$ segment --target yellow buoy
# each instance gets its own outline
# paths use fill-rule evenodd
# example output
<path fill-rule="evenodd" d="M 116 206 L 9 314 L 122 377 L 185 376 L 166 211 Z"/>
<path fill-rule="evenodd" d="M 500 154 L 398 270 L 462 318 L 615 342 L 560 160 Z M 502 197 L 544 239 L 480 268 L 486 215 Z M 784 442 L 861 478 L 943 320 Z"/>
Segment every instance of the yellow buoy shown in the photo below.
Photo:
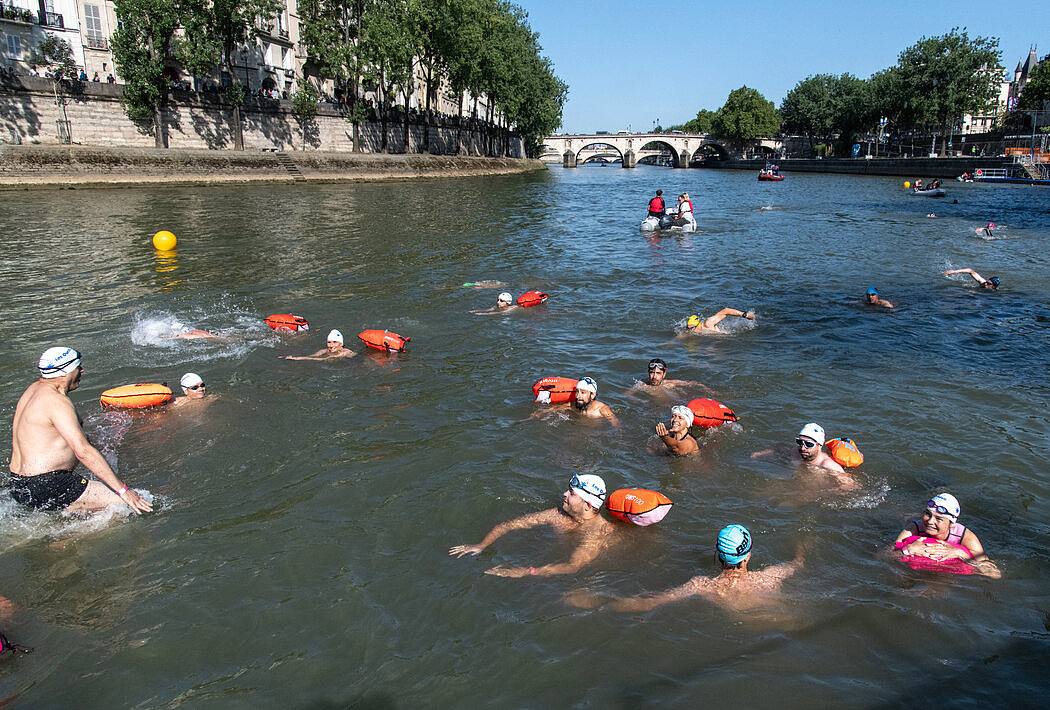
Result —
<path fill-rule="evenodd" d="M 903 184 L 903 185 L 905 189 L 909 189 L 911 188 L 911 184 L 910 181 L 905 181 Z"/>
<path fill-rule="evenodd" d="M 175 248 L 176 244 L 176 237 L 172 232 L 165 230 L 157 232 L 153 237 L 153 244 L 156 249 L 162 251 L 169 251 Z"/>

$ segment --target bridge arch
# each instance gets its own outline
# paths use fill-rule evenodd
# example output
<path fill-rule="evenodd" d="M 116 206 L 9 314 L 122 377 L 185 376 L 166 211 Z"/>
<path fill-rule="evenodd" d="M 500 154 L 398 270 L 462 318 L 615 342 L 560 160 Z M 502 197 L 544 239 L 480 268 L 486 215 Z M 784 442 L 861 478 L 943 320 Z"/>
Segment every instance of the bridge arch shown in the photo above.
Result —
<path fill-rule="evenodd" d="M 603 141 L 598 140 L 589 143 L 580 147 L 575 153 L 577 164 L 585 164 L 589 162 L 600 162 L 604 163 L 611 162 L 623 163 L 623 152 L 616 146 Z"/>

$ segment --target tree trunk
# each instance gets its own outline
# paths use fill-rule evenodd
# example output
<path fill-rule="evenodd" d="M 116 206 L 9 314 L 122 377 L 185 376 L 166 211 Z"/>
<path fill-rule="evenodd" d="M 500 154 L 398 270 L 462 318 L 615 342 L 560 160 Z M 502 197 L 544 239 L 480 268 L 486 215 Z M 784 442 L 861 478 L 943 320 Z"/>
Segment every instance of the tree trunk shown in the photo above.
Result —
<path fill-rule="evenodd" d="M 411 145 L 410 130 L 410 114 L 409 110 L 410 98 L 410 87 L 405 87 L 404 118 L 404 152 L 406 155 L 409 153 Z"/>
<path fill-rule="evenodd" d="M 464 101 L 464 94 L 462 91 L 459 95 L 458 118 L 457 130 L 456 147 L 455 154 L 458 155 L 462 153 L 463 149 L 462 141 L 463 123 Z"/>
<path fill-rule="evenodd" d="M 423 154 L 430 154 L 430 134 L 431 112 L 431 96 L 432 86 L 433 66 L 428 64 L 428 68 L 425 74 L 425 108 L 423 114 L 424 121 Z"/>
<path fill-rule="evenodd" d="M 232 102 L 232 136 L 235 150 L 240 151 L 244 150 L 243 132 L 241 112 L 241 107 L 239 103 Z M 234 81 L 234 72 L 231 55 L 233 50 L 232 43 L 226 49 L 226 69 L 230 76 L 231 82 Z"/>

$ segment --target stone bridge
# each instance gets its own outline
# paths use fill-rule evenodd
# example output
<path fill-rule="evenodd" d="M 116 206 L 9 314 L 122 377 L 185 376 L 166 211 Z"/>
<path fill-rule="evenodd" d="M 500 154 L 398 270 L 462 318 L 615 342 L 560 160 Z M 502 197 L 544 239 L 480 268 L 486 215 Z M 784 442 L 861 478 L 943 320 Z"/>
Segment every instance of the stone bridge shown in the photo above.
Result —
<path fill-rule="evenodd" d="M 623 168 L 634 168 L 642 158 L 668 156 L 674 168 L 686 168 L 693 162 L 708 159 L 724 160 L 742 155 L 726 146 L 725 141 L 711 137 L 707 134 L 689 134 L 680 132 L 648 133 L 633 133 L 622 131 L 615 134 L 602 133 L 590 134 L 554 135 L 545 139 L 540 159 L 548 163 L 562 162 L 563 167 L 572 168 L 589 160 L 599 159 L 605 162 L 620 162 Z M 751 153 L 780 158 L 784 147 L 779 140 L 759 139 L 749 146 Z"/>

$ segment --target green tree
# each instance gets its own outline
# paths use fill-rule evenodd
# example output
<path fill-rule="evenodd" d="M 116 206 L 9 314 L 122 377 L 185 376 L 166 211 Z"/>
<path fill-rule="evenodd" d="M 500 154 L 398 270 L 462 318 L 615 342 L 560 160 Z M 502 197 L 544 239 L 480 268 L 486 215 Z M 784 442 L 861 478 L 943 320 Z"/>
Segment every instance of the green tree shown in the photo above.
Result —
<path fill-rule="evenodd" d="M 319 94 L 312 84 L 305 80 L 300 82 L 298 87 L 291 97 L 293 114 L 300 126 L 302 139 L 302 150 L 306 150 L 306 136 L 308 127 L 313 124 L 317 114 L 317 105 Z"/>
<path fill-rule="evenodd" d="M 840 134 L 840 140 L 847 145 L 852 145 L 856 140 L 858 134 L 869 131 L 878 119 L 878 114 L 874 110 L 871 102 L 868 82 L 849 74 L 844 74 L 839 77 L 834 78 L 832 94 L 833 128 Z"/>
<path fill-rule="evenodd" d="M 712 123 L 712 134 L 729 141 L 741 149 L 746 157 L 748 144 L 758 138 L 777 136 L 780 132 L 780 116 L 773 103 L 765 99 L 757 90 L 744 86 L 731 92 L 725 103 L 718 111 Z"/>
<path fill-rule="evenodd" d="M 381 151 L 387 154 L 390 150 L 388 138 L 388 122 L 393 101 L 400 87 L 404 87 L 406 106 L 412 90 L 414 59 L 412 52 L 413 44 L 402 41 L 403 34 L 409 31 L 407 3 L 402 0 L 389 0 L 383 3 L 382 11 L 371 17 L 369 22 L 364 25 L 363 43 L 366 49 L 365 79 L 374 82 L 379 102 L 378 113 L 381 124 Z M 406 109 L 404 152 L 409 151 L 408 114 Z"/>
<path fill-rule="evenodd" d="M 978 37 L 971 40 L 965 29 L 954 28 L 948 33 L 937 37 L 925 38 L 904 50 L 898 57 L 898 78 L 901 83 L 901 115 L 903 120 L 914 125 L 940 128 L 942 136 L 941 155 L 945 155 L 952 125 L 967 113 L 973 114 L 983 112 L 998 91 L 999 81 L 1003 71 L 1000 63 L 1001 53 L 998 49 L 998 39 Z"/>
<path fill-rule="evenodd" d="M 809 139 L 811 151 L 816 138 L 823 139 L 831 135 L 834 125 L 834 111 L 833 88 L 836 78 L 828 74 L 812 75 L 801 81 L 785 96 L 780 110 L 786 132 L 804 135 Z"/>
<path fill-rule="evenodd" d="M 71 132 L 66 108 L 68 100 L 64 90 L 64 81 L 77 80 L 77 67 L 73 57 L 73 51 L 69 42 L 52 33 L 47 33 L 30 55 L 29 62 L 33 67 L 44 67 L 45 75 L 50 77 L 56 105 L 62 110 L 63 122 L 66 129 L 65 141 L 71 142 Z"/>
<path fill-rule="evenodd" d="M 1044 104 L 1050 100 L 1050 60 L 1050 55 L 1046 55 L 1036 66 L 1029 76 L 1020 96 L 1017 109 L 1024 111 L 1040 111 L 1044 109 Z"/>
<path fill-rule="evenodd" d="M 111 46 L 117 70 L 125 80 L 122 101 L 126 114 L 133 120 L 152 120 L 156 148 L 167 148 L 167 138 L 163 114 L 163 105 L 167 98 L 168 90 L 164 75 L 165 61 L 171 48 L 176 29 L 181 25 L 180 6 L 175 0 L 113 0 L 119 28 L 112 35 Z"/>

